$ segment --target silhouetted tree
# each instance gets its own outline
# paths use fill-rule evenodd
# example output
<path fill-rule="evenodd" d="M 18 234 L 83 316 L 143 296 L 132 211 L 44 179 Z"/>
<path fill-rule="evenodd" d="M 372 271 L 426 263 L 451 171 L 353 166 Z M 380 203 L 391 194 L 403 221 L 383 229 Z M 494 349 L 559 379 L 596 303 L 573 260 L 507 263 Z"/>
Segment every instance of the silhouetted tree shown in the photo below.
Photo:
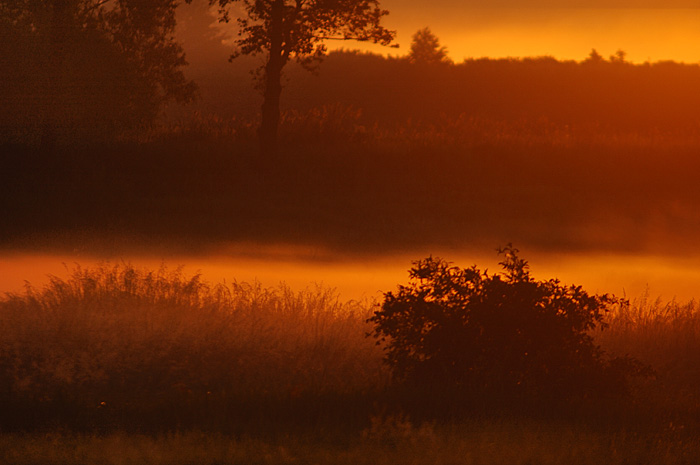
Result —
<path fill-rule="evenodd" d="M 593 48 L 586 59 L 585 62 L 592 63 L 600 63 L 605 61 L 605 60 L 601 54 L 594 48 Z"/>
<path fill-rule="evenodd" d="M 615 53 L 615 54 L 610 56 L 610 61 L 614 63 L 624 63 L 626 62 L 627 52 L 621 49 L 618 49 Z"/>
<path fill-rule="evenodd" d="M 183 102 L 192 98 L 195 88 L 184 76 L 182 70 L 186 63 L 182 49 L 173 37 L 177 0 L 154 0 L 146 1 L 124 0 L 0 0 L 0 31 L 2 42 L 0 49 L 3 100 L 16 108 L 26 126 L 36 126 L 42 137 L 42 144 L 51 146 L 57 137 L 78 137 L 86 131 L 103 133 L 151 120 L 164 103 L 172 100 Z"/>
<path fill-rule="evenodd" d="M 447 48 L 440 45 L 439 40 L 428 27 L 427 27 L 416 32 L 413 36 L 409 56 L 409 60 L 415 63 L 435 64 L 438 63 L 452 63 L 447 54 Z"/>
<path fill-rule="evenodd" d="M 605 327 L 603 316 L 618 299 L 607 295 L 590 295 L 579 286 L 564 286 L 558 280 L 536 281 L 530 275 L 527 262 L 519 258 L 517 250 L 509 246 L 499 251 L 506 256 L 502 263 L 504 273 L 491 275 L 474 267 L 462 269 L 432 257 L 415 263 L 409 272 L 411 283 L 386 294 L 382 306 L 369 321 L 374 324 L 374 335 L 385 344 L 386 360 L 397 379 L 410 384 L 519 399 L 537 398 L 554 399 L 584 398 L 624 392 L 626 376 L 636 365 L 624 359 L 608 360 L 589 334 L 595 327 Z"/>
<path fill-rule="evenodd" d="M 389 13 L 379 7 L 379 0 L 240 0 L 246 15 L 237 19 L 240 30 L 237 41 L 238 49 L 232 57 L 267 53 L 267 62 L 261 69 L 264 100 L 262 107 L 262 118 L 259 134 L 263 153 L 270 154 L 275 152 L 280 113 L 281 79 L 283 67 L 293 58 L 308 67 L 326 53 L 325 40 L 348 40 L 369 41 L 385 45 L 390 45 L 396 34 L 381 26 L 381 19 Z M 237 0 L 210 0 L 211 4 L 219 5 L 221 21 L 230 21 L 230 6 L 240 2 Z"/>

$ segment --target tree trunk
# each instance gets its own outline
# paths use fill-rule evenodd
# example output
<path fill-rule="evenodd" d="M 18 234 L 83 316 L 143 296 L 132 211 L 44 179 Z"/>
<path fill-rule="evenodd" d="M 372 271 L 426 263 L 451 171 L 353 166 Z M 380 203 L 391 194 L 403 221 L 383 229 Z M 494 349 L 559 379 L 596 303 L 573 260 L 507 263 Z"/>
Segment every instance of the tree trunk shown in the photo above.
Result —
<path fill-rule="evenodd" d="M 48 58 L 47 69 L 43 71 L 46 75 L 45 95 L 43 104 L 44 112 L 40 143 L 42 149 L 52 149 L 56 146 L 60 133 L 60 127 L 67 124 L 65 110 L 65 90 L 66 84 L 65 67 L 67 40 L 70 18 L 69 4 L 67 0 L 53 0 L 48 7 L 52 9 L 52 14 L 48 32 Z"/>
<path fill-rule="evenodd" d="M 265 69 L 264 101 L 262 107 L 262 119 L 259 134 L 261 151 L 264 156 L 274 156 L 277 152 L 277 136 L 280 118 L 280 98 L 282 90 L 281 79 L 282 70 L 286 62 L 283 47 L 285 4 L 284 0 L 275 0 L 272 6 L 270 28 L 270 54 Z"/>

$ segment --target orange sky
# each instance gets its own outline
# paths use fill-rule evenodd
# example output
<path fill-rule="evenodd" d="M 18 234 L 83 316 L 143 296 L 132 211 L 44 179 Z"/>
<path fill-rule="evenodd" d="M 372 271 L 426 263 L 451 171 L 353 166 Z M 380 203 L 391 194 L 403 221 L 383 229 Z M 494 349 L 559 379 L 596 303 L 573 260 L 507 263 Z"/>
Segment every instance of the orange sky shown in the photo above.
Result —
<path fill-rule="evenodd" d="M 328 48 L 364 49 L 384 54 L 403 55 L 408 53 L 412 35 L 419 29 L 429 26 L 447 48 L 453 61 L 460 62 L 466 58 L 493 57 L 520 57 L 549 55 L 559 59 L 584 60 L 593 47 L 606 58 L 621 49 L 627 52 L 627 60 L 637 63 L 671 60 L 692 63 L 700 62 L 700 4 L 695 0 L 610 0 L 430 0 L 381 0 L 382 7 L 390 11 L 384 25 L 398 32 L 397 42 L 402 46 L 398 50 L 352 42 L 332 42 Z M 232 7 L 232 14 L 243 8 L 238 4 Z"/>
<path fill-rule="evenodd" d="M 629 61 L 637 62 L 671 60 L 693 63 L 700 61 L 700 8 L 568 8 L 523 7 L 524 1 L 502 0 L 497 3 L 505 6 L 498 8 L 479 8 L 479 1 L 434 0 L 426 3 L 409 0 L 384 0 L 381 4 L 391 12 L 385 25 L 398 31 L 398 41 L 402 47 L 398 50 L 369 47 L 373 51 L 402 55 L 407 53 L 413 32 L 424 27 L 429 26 L 447 47 L 452 58 L 457 62 L 473 57 L 517 57 L 551 55 L 559 59 L 583 60 L 594 47 L 606 58 L 621 49 L 627 52 Z M 362 48 L 356 43 L 332 44 L 334 48 Z M 564 2 L 540 0 L 539 4 L 559 4 Z M 641 0 L 646 6 L 654 6 L 654 0 Z M 687 6 L 688 2 L 677 0 L 676 5 Z"/>

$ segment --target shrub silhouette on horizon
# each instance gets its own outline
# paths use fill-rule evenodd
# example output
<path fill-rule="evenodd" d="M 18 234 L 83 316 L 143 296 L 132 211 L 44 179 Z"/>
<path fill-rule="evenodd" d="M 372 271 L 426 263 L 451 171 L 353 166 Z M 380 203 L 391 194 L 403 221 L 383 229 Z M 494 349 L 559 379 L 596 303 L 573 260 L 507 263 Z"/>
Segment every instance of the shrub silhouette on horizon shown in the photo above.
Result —
<path fill-rule="evenodd" d="M 448 54 L 447 47 L 441 45 L 437 36 L 432 32 L 430 28 L 426 27 L 417 31 L 412 37 L 412 41 L 408 58 L 413 63 L 428 64 L 453 63 Z"/>
<path fill-rule="evenodd" d="M 628 378 L 642 369 L 639 363 L 628 357 L 610 357 L 594 342 L 591 333 L 595 328 L 605 328 L 604 314 L 621 300 L 611 295 L 590 295 L 579 286 L 565 286 L 558 280 L 537 281 L 530 275 L 528 262 L 518 257 L 518 250 L 509 245 L 498 252 L 504 256 L 502 273 L 492 274 L 475 268 L 458 268 L 441 259 L 432 257 L 415 262 L 409 272 L 411 283 L 399 286 L 397 292 L 387 292 L 381 307 L 369 320 L 374 326 L 373 335 L 385 348 L 385 359 L 397 381 L 413 386 L 489 396 L 494 399 L 556 399 L 560 400 L 618 398 L 628 393 Z"/>

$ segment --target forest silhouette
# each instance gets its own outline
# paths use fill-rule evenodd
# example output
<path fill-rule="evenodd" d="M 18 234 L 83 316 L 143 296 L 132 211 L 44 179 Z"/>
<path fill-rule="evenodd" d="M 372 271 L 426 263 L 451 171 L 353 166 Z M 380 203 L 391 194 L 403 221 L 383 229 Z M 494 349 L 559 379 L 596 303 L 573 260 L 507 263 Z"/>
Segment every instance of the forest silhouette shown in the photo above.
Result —
<path fill-rule="evenodd" d="M 385 57 L 354 52 L 334 52 L 327 58 L 317 77 L 303 78 L 297 73 L 291 76 L 288 85 L 288 106 L 302 111 L 323 105 L 338 104 L 360 108 L 368 120 L 387 121 L 400 124 L 407 120 L 430 121 L 443 116 L 454 118 L 464 115 L 488 119 L 514 121 L 535 121 L 542 119 L 559 125 L 592 126 L 635 132 L 664 131 L 696 131 L 699 116 L 697 87 L 700 82 L 700 65 L 669 62 L 637 64 L 609 60 L 559 61 L 550 57 L 515 59 L 470 59 L 458 64 L 432 67 L 430 63 L 411 63 L 409 59 Z"/>

